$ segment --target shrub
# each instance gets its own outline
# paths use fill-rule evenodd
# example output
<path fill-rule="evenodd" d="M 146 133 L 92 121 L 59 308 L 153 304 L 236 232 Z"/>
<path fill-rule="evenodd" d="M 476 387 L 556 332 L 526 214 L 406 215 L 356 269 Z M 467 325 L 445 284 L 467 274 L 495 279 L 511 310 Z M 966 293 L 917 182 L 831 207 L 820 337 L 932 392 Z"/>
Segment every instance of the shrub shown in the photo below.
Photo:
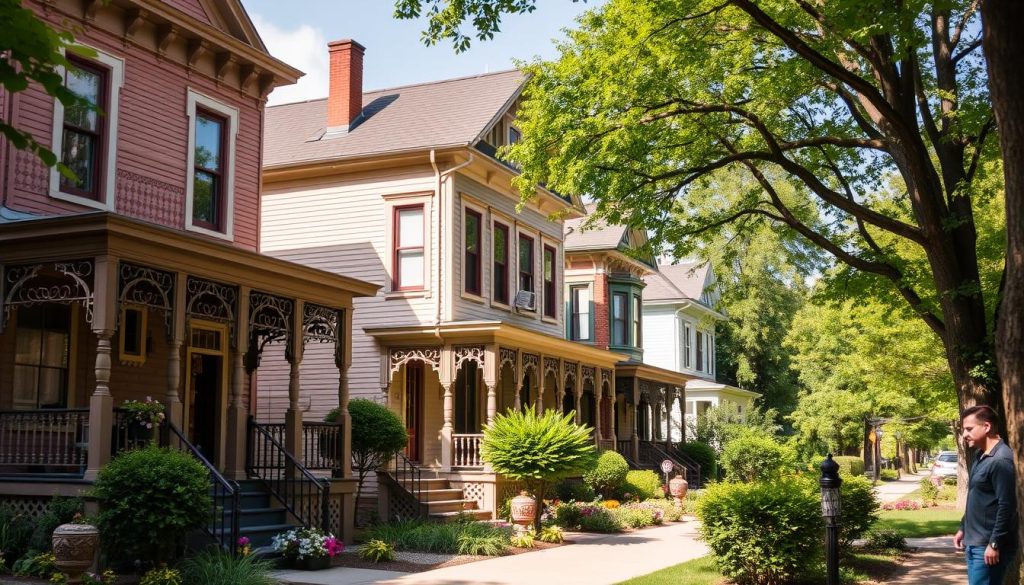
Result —
<path fill-rule="evenodd" d="M 938 500 L 943 501 L 955 501 L 957 497 L 957 485 L 943 485 L 938 491 Z"/>
<path fill-rule="evenodd" d="M 703 522 L 700 529 L 703 538 L 717 558 L 723 574 L 741 585 L 769 585 L 791 581 L 806 567 L 808 558 L 814 558 L 820 545 L 821 527 L 820 505 L 818 499 L 796 480 L 788 478 L 780 478 L 775 481 L 746 483 L 732 482 L 713 484 L 707 488 L 697 505 L 697 514 Z"/>
<path fill-rule="evenodd" d="M 550 543 L 562 543 L 564 540 L 564 532 L 562 528 L 558 526 L 544 526 L 538 536 L 539 541 Z"/>
<path fill-rule="evenodd" d="M 457 542 L 457 552 L 460 554 L 482 556 L 499 556 L 505 554 L 509 541 L 509 536 L 507 532 L 503 531 L 499 531 L 476 533 L 473 531 L 468 531 L 458 536 Z"/>
<path fill-rule="evenodd" d="M 133 555 L 146 561 L 156 563 L 173 558 L 188 532 L 203 526 L 209 517 L 212 506 L 209 490 L 207 469 L 198 461 L 189 455 L 179 451 L 151 446 L 124 452 L 113 458 L 100 472 L 92 490 L 102 509 L 96 521 L 107 550 L 117 556 Z"/>
<path fill-rule="evenodd" d="M 348 409 L 351 421 L 351 439 L 352 467 L 357 473 L 357 487 L 355 505 L 359 508 L 362 490 L 367 476 L 389 461 L 396 453 L 408 444 L 408 436 L 403 421 L 388 408 L 373 401 L 365 399 L 354 399 L 349 402 Z M 334 408 L 324 418 L 325 422 L 337 422 L 340 417 L 340 409 Z"/>
<path fill-rule="evenodd" d="M 922 497 L 922 503 L 925 505 L 933 505 L 939 498 L 939 488 L 932 482 L 930 477 L 928 478 L 922 478 L 919 483 Z"/>
<path fill-rule="evenodd" d="M 508 410 L 505 414 L 496 415 L 491 423 L 485 425 L 480 451 L 481 460 L 491 465 L 494 472 L 501 474 L 511 480 L 523 482 L 536 499 L 535 531 L 540 530 L 543 507 L 543 496 L 548 485 L 565 477 L 579 473 L 593 465 L 596 453 L 588 428 L 574 424 L 572 414 L 565 415 L 549 410 L 538 416 L 532 408 L 525 411 Z"/>
<path fill-rule="evenodd" d="M 394 560 L 395 556 L 395 552 L 394 548 L 390 543 L 377 539 L 370 539 L 359 551 L 359 556 L 364 559 L 377 563 Z"/>
<path fill-rule="evenodd" d="M 51 553 L 44 553 L 30 552 L 25 555 L 12 564 L 12 572 L 15 576 L 48 578 L 56 571 L 56 561 L 55 556 Z"/>
<path fill-rule="evenodd" d="M 943 484 L 946 485 L 956 486 L 957 484 L 957 477 L 955 476 L 948 476 L 943 478 Z M 885 471 L 884 469 L 883 472 Z"/>
<path fill-rule="evenodd" d="M 556 484 L 554 490 L 554 494 L 556 498 L 562 501 L 578 501 L 583 502 L 592 501 L 596 495 L 593 489 L 579 478 L 570 478 L 561 481 Z"/>
<path fill-rule="evenodd" d="M 22 557 L 29 549 L 29 544 L 33 534 L 33 527 L 32 520 L 26 515 L 16 512 L 13 507 L 6 503 L 0 505 L 0 552 L 3 556 L 0 560 L 0 567 L 3 567 L 4 559 L 11 564 Z"/>
<path fill-rule="evenodd" d="M 839 535 L 841 546 L 846 547 L 851 546 L 853 541 L 862 537 L 878 519 L 878 513 L 880 505 L 873 489 L 872 482 L 863 476 L 854 476 L 843 479 L 840 489 L 841 502 L 839 522 Z M 812 490 L 820 496 L 820 488 L 815 480 Z"/>
<path fill-rule="evenodd" d="M 623 456 L 616 452 L 607 450 L 600 453 L 594 466 L 583 474 L 584 483 L 595 492 L 606 498 L 613 497 L 619 489 L 626 478 L 629 468 L 628 464 Z"/>
<path fill-rule="evenodd" d="M 715 450 L 708 444 L 698 441 L 688 441 L 678 445 L 677 450 L 682 455 L 688 457 L 700 465 L 702 475 L 705 482 L 717 479 L 718 456 Z M 695 478 L 687 478 L 686 479 L 692 482 Z"/>
<path fill-rule="evenodd" d="M 555 511 L 554 520 L 555 524 L 561 527 L 573 529 L 579 526 L 582 515 L 580 507 L 574 503 L 563 503 L 555 506 Z"/>
<path fill-rule="evenodd" d="M 47 503 L 44 513 L 36 519 L 36 525 L 31 538 L 30 547 L 40 551 L 48 551 L 52 549 L 52 533 L 60 525 L 71 522 L 78 515 L 84 513 L 84 501 L 80 498 L 72 498 L 56 496 Z"/>
<path fill-rule="evenodd" d="M 865 545 L 867 549 L 877 551 L 887 551 L 894 550 L 901 551 L 906 550 L 907 544 L 905 539 L 900 532 L 890 529 L 884 529 L 880 530 L 874 530 L 868 533 Z"/>
<path fill-rule="evenodd" d="M 152 569 L 144 574 L 140 580 L 139 585 L 183 585 L 181 573 L 178 570 L 169 568 L 165 566 Z"/>
<path fill-rule="evenodd" d="M 882 505 L 882 510 L 890 511 L 899 510 L 917 510 L 921 508 L 921 505 L 917 502 L 913 500 L 902 499 L 894 502 L 888 502 Z"/>
<path fill-rule="evenodd" d="M 665 493 L 661 479 L 656 472 L 649 470 L 631 470 L 627 472 L 625 480 L 619 491 L 631 494 L 635 499 L 644 500 L 659 497 L 664 498 Z"/>
<path fill-rule="evenodd" d="M 458 554 L 467 554 L 460 551 L 472 549 L 496 551 L 495 543 L 507 543 L 511 530 L 506 527 L 495 526 L 488 523 L 474 521 L 468 518 L 446 523 L 436 523 L 417 520 L 376 525 L 369 528 L 366 535 L 368 539 L 377 539 L 391 544 L 398 550 L 404 550 Z M 505 551 L 503 546 L 494 554 L 501 554 Z"/>
<path fill-rule="evenodd" d="M 644 504 L 658 508 L 662 512 L 663 521 L 668 522 L 675 522 L 681 519 L 683 512 L 683 506 L 676 506 L 674 502 L 661 498 L 645 500 Z"/>
<path fill-rule="evenodd" d="M 535 541 L 534 532 L 527 530 L 526 530 L 513 534 L 510 539 L 511 545 L 516 548 L 535 548 Z"/>
<path fill-rule="evenodd" d="M 643 503 L 631 503 L 614 510 L 612 514 L 620 525 L 632 528 L 641 528 L 657 524 L 661 524 L 663 519 L 663 512 L 658 507 Z"/>
<path fill-rule="evenodd" d="M 858 477 L 864 475 L 865 468 L 863 459 L 855 456 L 837 456 L 832 459 L 840 466 L 839 472 L 844 478 L 851 477 Z M 823 457 L 819 459 L 825 459 Z M 817 462 L 820 464 L 820 460 Z"/>
<path fill-rule="evenodd" d="M 217 549 L 208 549 L 182 562 L 178 567 L 181 573 L 183 585 L 273 585 L 278 582 L 269 573 L 273 567 L 271 562 L 251 555 L 243 556 L 235 556 Z"/>
<path fill-rule="evenodd" d="M 608 533 L 622 532 L 622 526 L 616 517 L 612 515 L 609 511 L 602 509 L 601 513 L 596 513 L 589 516 L 585 515 L 581 517 L 579 525 L 580 530 L 587 532 Z"/>
<path fill-rule="evenodd" d="M 770 436 L 748 432 L 733 440 L 724 449 L 721 456 L 721 463 L 725 470 L 727 480 L 749 482 L 777 477 L 783 472 L 794 467 L 796 458 L 795 452 L 791 447 L 781 444 Z"/>

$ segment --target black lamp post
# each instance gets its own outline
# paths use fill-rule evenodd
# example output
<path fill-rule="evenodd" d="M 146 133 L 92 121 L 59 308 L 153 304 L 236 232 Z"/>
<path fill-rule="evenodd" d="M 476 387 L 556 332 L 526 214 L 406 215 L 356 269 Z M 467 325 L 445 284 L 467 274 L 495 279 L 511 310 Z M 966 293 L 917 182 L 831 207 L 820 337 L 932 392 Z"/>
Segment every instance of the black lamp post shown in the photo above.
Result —
<path fill-rule="evenodd" d="M 838 518 L 840 514 L 841 507 L 840 486 L 842 481 L 838 474 L 839 466 L 833 459 L 832 454 L 828 455 L 821 465 L 821 476 L 820 483 L 822 502 L 822 514 L 825 519 L 826 527 L 826 553 L 827 585 L 839 585 Z"/>

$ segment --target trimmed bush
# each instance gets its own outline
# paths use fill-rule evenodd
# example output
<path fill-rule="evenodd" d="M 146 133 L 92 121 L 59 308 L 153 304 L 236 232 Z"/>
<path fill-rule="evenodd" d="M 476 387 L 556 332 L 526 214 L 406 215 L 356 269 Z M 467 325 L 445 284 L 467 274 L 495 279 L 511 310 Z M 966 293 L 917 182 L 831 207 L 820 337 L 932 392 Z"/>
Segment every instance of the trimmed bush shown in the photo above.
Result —
<path fill-rule="evenodd" d="M 851 477 L 858 477 L 864 475 L 865 468 L 863 459 L 855 456 L 837 456 L 832 459 L 840 466 L 839 472 L 844 478 Z M 817 463 L 820 467 L 820 460 Z M 820 459 L 823 460 L 826 458 L 822 457 Z M 819 466 L 818 471 L 821 471 Z"/>
<path fill-rule="evenodd" d="M 878 519 L 880 504 L 873 489 L 871 481 L 862 476 L 844 477 L 840 487 L 841 503 L 839 522 L 839 536 L 841 546 L 850 547 L 853 541 L 862 537 Z M 820 496 L 820 487 L 817 492 Z"/>
<path fill-rule="evenodd" d="M 865 548 L 875 551 L 903 551 L 907 549 L 907 544 L 905 539 L 899 531 L 890 529 L 873 530 L 868 534 L 866 539 Z"/>
<path fill-rule="evenodd" d="M 649 470 L 629 470 L 626 475 L 625 480 L 619 490 L 622 494 L 624 499 L 633 499 L 644 500 L 659 497 L 664 498 L 665 494 L 661 479 L 656 472 Z"/>
<path fill-rule="evenodd" d="M 579 524 L 579 529 L 586 532 L 609 533 L 622 532 L 622 525 L 616 517 L 612 513 L 612 511 L 602 508 L 596 508 L 597 511 L 589 515 L 584 512 L 580 519 Z"/>
<path fill-rule="evenodd" d="M 115 457 L 100 471 L 93 489 L 93 494 L 99 502 L 101 511 L 96 520 L 107 551 L 118 558 L 139 559 L 154 564 L 173 559 L 189 531 L 200 528 L 208 521 L 212 507 L 207 469 L 189 454 L 175 450 L 151 446 L 141 449 L 125 451 Z"/>
<path fill-rule="evenodd" d="M 751 482 L 770 479 L 778 476 L 784 472 L 794 468 L 797 455 L 792 447 L 780 443 L 768 435 L 748 432 L 728 443 L 722 452 L 721 463 L 725 470 L 727 480 Z"/>
<path fill-rule="evenodd" d="M 747 483 L 727 482 L 710 485 L 697 505 L 697 515 L 703 521 L 700 529 L 703 538 L 717 558 L 722 573 L 740 585 L 772 585 L 791 581 L 807 568 L 809 558 L 817 558 L 822 530 L 819 499 L 809 493 L 802 482 L 788 477 L 769 482 L 762 481 Z"/>
<path fill-rule="evenodd" d="M 883 481 L 896 481 L 899 477 L 898 471 L 893 469 L 882 469 L 880 471 L 879 478 Z"/>
<path fill-rule="evenodd" d="M 705 482 L 717 480 L 718 456 L 715 449 L 705 443 L 693 440 L 678 444 L 677 451 L 681 454 L 691 459 L 700 465 L 701 469 L 701 474 Z M 694 481 L 695 478 L 685 477 L 689 481 Z"/>
<path fill-rule="evenodd" d="M 663 498 L 655 498 L 644 501 L 643 504 L 656 507 L 661 511 L 664 522 L 675 522 L 680 520 L 683 514 L 684 509 L 681 505 L 677 507 L 673 501 Z"/>
<path fill-rule="evenodd" d="M 931 478 L 922 478 L 919 483 L 922 496 L 922 503 L 925 505 L 934 505 L 939 498 L 939 489 L 931 480 Z"/>
<path fill-rule="evenodd" d="M 591 501 L 596 497 L 594 490 L 580 479 L 576 478 L 570 478 L 557 483 L 554 488 L 554 496 L 561 501 L 567 502 L 572 501 L 586 502 Z"/>
<path fill-rule="evenodd" d="M 655 524 L 655 514 L 654 510 L 633 505 L 627 505 L 613 511 L 613 515 L 620 525 L 625 527 L 634 528 L 641 528 L 653 525 Z"/>
<path fill-rule="evenodd" d="M 606 498 L 613 497 L 625 480 L 629 469 L 628 464 L 623 456 L 614 451 L 602 451 L 598 457 L 595 465 L 583 474 L 584 482 L 595 492 Z"/>
<path fill-rule="evenodd" d="M 404 423 L 397 415 L 384 406 L 373 401 L 365 399 L 354 399 L 349 402 L 348 409 L 351 420 L 351 439 L 352 467 L 357 473 L 357 486 L 355 504 L 358 510 L 366 477 L 391 459 L 396 453 L 407 445 L 408 437 Z M 324 421 L 331 423 L 337 422 L 340 416 L 340 409 L 334 408 L 325 416 Z"/>
<path fill-rule="evenodd" d="M 251 555 L 235 556 L 217 549 L 209 549 L 181 562 L 178 567 L 181 573 L 183 585 L 274 585 L 278 582 L 269 574 L 273 567 L 272 562 Z"/>

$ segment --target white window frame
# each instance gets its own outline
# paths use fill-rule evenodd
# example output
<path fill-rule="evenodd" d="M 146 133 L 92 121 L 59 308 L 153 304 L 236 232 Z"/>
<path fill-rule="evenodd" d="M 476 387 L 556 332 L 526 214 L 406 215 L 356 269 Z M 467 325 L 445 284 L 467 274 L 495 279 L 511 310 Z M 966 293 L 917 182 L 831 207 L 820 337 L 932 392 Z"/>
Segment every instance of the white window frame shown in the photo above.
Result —
<path fill-rule="evenodd" d="M 460 232 L 458 236 L 458 243 L 460 250 L 460 278 L 459 289 L 462 297 L 477 302 L 486 304 L 489 297 L 490 285 L 489 279 L 491 275 L 488 262 L 491 258 L 489 250 L 491 246 L 488 240 L 492 233 L 486 228 L 494 221 L 489 216 L 485 207 L 477 203 L 465 195 L 460 193 L 462 201 L 461 212 Z M 479 214 L 480 220 L 480 242 L 481 248 L 479 252 L 480 260 L 480 294 L 475 293 L 466 289 L 466 244 L 465 240 L 467 209 Z"/>
<path fill-rule="evenodd" d="M 235 192 L 236 144 L 239 114 L 238 109 L 189 88 L 187 92 L 186 114 L 188 122 L 188 144 L 187 148 L 185 224 L 187 230 L 226 240 L 233 241 L 233 221 Z M 198 106 L 223 116 L 228 122 L 226 151 L 227 163 L 224 172 L 225 181 L 224 186 L 224 232 L 213 230 L 193 224 L 194 167 L 195 129 Z"/>
<path fill-rule="evenodd" d="M 568 319 L 567 323 L 570 340 L 582 343 L 594 343 L 596 338 L 595 331 L 595 318 L 594 281 L 572 282 L 563 282 L 563 288 L 568 300 L 565 315 Z M 573 302 L 572 294 L 575 289 L 585 289 L 587 292 L 587 317 L 588 339 L 574 339 L 572 306 Z"/>
<path fill-rule="evenodd" d="M 561 306 L 562 293 L 565 274 L 564 258 L 562 252 L 562 242 L 542 235 L 539 241 L 539 247 L 535 239 L 535 245 L 540 249 L 535 251 L 535 256 L 539 255 L 540 270 L 535 277 L 535 286 L 538 290 L 540 302 L 538 310 L 542 320 L 548 323 L 557 324 L 561 322 L 564 311 Z M 553 317 L 545 314 L 545 304 L 547 300 L 544 291 L 544 246 L 554 249 L 553 268 L 554 288 L 553 295 L 555 299 L 555 313 Z"/>
<path fill-rule="evenodd" d="M 405 298 L 430 297 L 433 282 L 431 274 L 433 269 L 432 258 L 433 233 L 432 229 L 434 212 L 432 199 L 435 192 L 418 192 L 410 193 L 406 192 L 381 195 L 385 201 L 384 209 L 385 215 L 385 237 L 384 244 L 385 268 L 386 274 L 384 286 L 384 293 L 387 298 Z M 400 290 L 394 289 L 394 276 L 395 272 L 394 259 L 394 220 L 395 208 L 422 204 L 423 208 L 423 222 L 424 272 L 423 279 L 424 285 L 422 289 Z"/>
<path fill-rule="evenodd" d="M 492 209 L 486 223 L 489 227 L 486 261 L 490 263 L 487 268 L 488 278 L 487 286 L 489 291 L 487 297 L 489 306 L 502 309 L 510 312 L 514 303 L 515 294 L 518 290 L 518 238 L 516 224 L 512 218 Z M 507 274 L 506 291 L 508 303 L 503 303 L 494 297 L 494 244 L 495 224 L 501 224 L 507 231 L 506 249 L 508 255 L 506 265 Z"/>
<path fill-rule="evenodd" d="M 692 343 L 692 326 L 690 322 L 685 319 L 681 319 L 682 329 L 682 336 L 681 351 L 683 359 L 681 365 L 683 369 L 692 370 L 693 368 Z"/>
<path fill-rule="evenodd" d="M 95 52 L 95 57 L 81 57 L 85 60 L 92 60 L 108 69 L 108 110 L 103 118 L 107 126 L 105 132 L 106 140 L 105 151 L 102 155 L 106 165 L 103 171 L 103 186 L 99 201 L 61 191 L 60 187 L 61 175 L 56 165 L 50 168 L 49 183 L 49 197 L 104 211 L 114 211 L 116 207 L 115 187 L 119 96 L 124 80 L 124 59 L 79 42 L 77 45 Z M 60 158 L 62 150 L 64 118 L 64 106 L 56 97 L 54 100 L 51 150 Z M 56 72 L 63 78 L 65 74 L 65 67 L 57 67 Z M 65 50 L 61 47 L 60 53 L 65 55 Z"/>
<path fill-rule="evenodd" d="M 539 231 L 526 228 L 517 223 L 512 226 L 515 236 L 514 261 L 514 278 L 512 294 L 509 301 L 514 304 L 515 298 L 520 291 L 520 251 L 519 247 L 521 237 L 525 236 L 533 241 L 533 292 L 535 296 L 535 311 L 520 311 L 519 314 L 525 317 L 529 316 L 537 320 L 542 320 L 543 308 L 540 304 L 543 295 L 540 290 L 542 283 L 542 261 L 541 256 L 542 244 L 541 235 Z M 541 263 L 540 269 L 537 267 Z"/>

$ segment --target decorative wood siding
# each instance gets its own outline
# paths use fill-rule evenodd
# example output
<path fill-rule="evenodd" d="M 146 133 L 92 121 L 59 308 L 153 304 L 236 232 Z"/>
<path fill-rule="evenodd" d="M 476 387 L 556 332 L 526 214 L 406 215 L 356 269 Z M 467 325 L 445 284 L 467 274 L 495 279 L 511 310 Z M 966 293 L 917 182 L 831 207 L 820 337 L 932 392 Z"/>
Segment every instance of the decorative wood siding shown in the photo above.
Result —
<path fill-rule="evenodd" d="M 485 186 L 460 173 L 455 179 L 456 202 L 452 227 L 454 231 L 453 272 L 450 287 L 454 289 L 452 317 L 454 321 L 480 320 L 499 320 L 522 327 L 564 338 L 562 291 L 564 259 L 562 249 L 563 222 L 548 221 L 547 217 L 529 208 L 516 212 L 517 200 Z M 537 313 L 520 313 L 490 306 L 492 282 L 491 277 L 491 249 L 492 245 L 491 210 L 498 212 L 511 220 L 509 239 L 509 279 L 511 284 L 510 301 L 513 301 L 518 281 L 518 260 L 516 232 L 517 225 L 540 234 L 546 244 L 555 244 L 558 251 L 555 261 L 558 322 L 543 321 L 540 317 L 543 311 L 543 265 L 543 246 L 540 240 L 535 241 L 534 259 L 535 289 L 537 296 Z M 482 266 L 481 291 L 483 302 L 463 297 L 462 260 L 463 241 L 462 218 L 463 193 L 485 208 L 482 224 Z"/>
<path fill-rule="evenodd" d="M 352 175 L 344 178 L 318 179 L 265 185 L 263 194 L 261 244 L 264 253 L 321 269 L 365 280 L 385 287 L 375 297 L 354 299 L 352 367 L 349 372 L 350 395 L 376 397 L 381 395 L 380 350 L 374 340 L 362 332 L 364 327 L 434 323 L 436 318 L 436 295 L 413 297 L 388 298 L 386 291 L 390 276 L 385 268 L 390 249 L 388 222 L 392 221 L 384 195 L 432 193 L 435 185 L 433 171 L 428 166 L 390 170 L 384 173 Z M 327 371 L 334 368 L 333 357 L 315 351 L 306 353 L 302 364 L 304 401 L 307 388 L 326 393 L 329 387 L 331 399 L 337 400 L 337 369 L 328 378 Z M 433 282 L 438 260 L 438 230 L 431 228 L 438 224 L 436 197 L 431 197 L 425 214 L 430 220 L 428 287 Z M 279 367 L 287 378 L 287 366 L 268 364 L 260 369 L 259 397 L 263 400 L 265 390 L 278 387 Z M 329 380 L 322 382 L 306 372 L 320 372 Z M 280 401 L 274 399 L 274 405 L 267 408 L 277 416 Z M 261 401 L 261 417 L 266 403 Z"/>
<path fill-rule="evenodd" d="M 681 353 L 680 322 L 678 317 L 675 313 L 676 306 L 644 306 L 642 311 L 643 325 L 642 331 L 644 352 L 643 359 L 644 363 L 663 368 L 676 371 L 684 371 L 680 359 Z"/>
<path fill-rule="evenodd" d="M 257 100 L 221 86 L 205 76 L 189 72 L 186 68 L 106 33 L 98 27 L 88 27 L 77 36 L 80 41 L 124 60 L 124 84 L 121 88 L 117 137 L 115 185 L 116 211 L 122 214 L 178 229 L 184 226 L 188 121 L 185 98 L 189 88 L 239 110 L 239 125 L 235 150 L 234 243 L 242 248 L 256 249 L 258 244 L 258 197 L 262 127 L 262 106 Z M 49 197 L 49 171 L 28 152 L 19 151 L 3 161 L 5 174 L 12 179 L 6 183 L 6 205 L 17 210 L 45 214 L 81 213 L 92 209 Z M 11 97 L 12 116 L 15 126 L 32 133 L 39 142 L 59 152 L 59 145 L 52 145 L 53 99 L 35 85 Z M 59 15 L 43 17 L 59 25 Z M 183 4 L 195 3 L 198 8 L 197 0 L 179 0 Z"/>
<path fill-rule="evenodd" d="M 212 24 L 211 18 L 207 14 L 200 0 L 165 0 L 166 3 L 207 24 Z"/>

